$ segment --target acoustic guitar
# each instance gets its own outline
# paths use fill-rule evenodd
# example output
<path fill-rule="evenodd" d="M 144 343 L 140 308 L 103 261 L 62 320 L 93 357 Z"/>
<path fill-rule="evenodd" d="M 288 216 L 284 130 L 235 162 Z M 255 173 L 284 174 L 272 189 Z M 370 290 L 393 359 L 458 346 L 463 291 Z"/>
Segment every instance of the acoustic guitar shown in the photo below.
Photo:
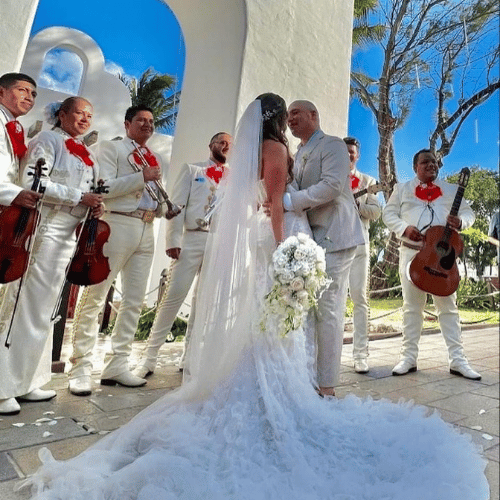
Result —
<path fill-rule="evenodd" d="M 354 199 L 356 199 L 368 193 L 369 194 L 375 194 L 381 191 L 387 191 L 388 187 L 383 183 L 376 183 L 353 194 Z"/>
<path fill-rule="evenodd" d="M 415 256 L 409 266 L 409 275 L 411 280 L 419 289 L 437 296 L 449 296 L 457 290 L 460 279 L 456 259 L 463 249 L 463 241 L 457 231 L 450 227 L 447 222 L 446 226 L 431 226 L 424 235 L 424 246 Z M 450 212 L 451 216 L 457 216 L 466 186 L 470 176 L 469 168 L 463 168 L 460 173 L 457 192 Z"/>

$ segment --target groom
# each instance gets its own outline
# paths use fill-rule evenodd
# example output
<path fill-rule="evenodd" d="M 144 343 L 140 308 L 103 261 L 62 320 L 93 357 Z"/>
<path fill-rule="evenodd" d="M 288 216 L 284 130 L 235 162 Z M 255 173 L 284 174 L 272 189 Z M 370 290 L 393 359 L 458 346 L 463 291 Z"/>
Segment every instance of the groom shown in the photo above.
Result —
<path fill-rule="evenodd" d="M 284 210 L 298 212 L 307 211 L 308 218 L 315 241 L 326 250 L 326 271 L 332 282 L 318 301 L 316 332 L 317 346 L 317 376 L 320 396 L 334 396 L 339 377 L 349 272 L 357 246 L 364 244 L 361 222 L 357 214 L 349 180 L 350 162 L 346 146 L 342 139 L 324 134 L 320 129 L 319 114 L 314 104 L 308 101 L 299 100 L 292 103 L 288 109 L 288 125 L 293 135 L 301 140 L 294 162 L 294 182 L 299 191 L 284 194 Z"/>

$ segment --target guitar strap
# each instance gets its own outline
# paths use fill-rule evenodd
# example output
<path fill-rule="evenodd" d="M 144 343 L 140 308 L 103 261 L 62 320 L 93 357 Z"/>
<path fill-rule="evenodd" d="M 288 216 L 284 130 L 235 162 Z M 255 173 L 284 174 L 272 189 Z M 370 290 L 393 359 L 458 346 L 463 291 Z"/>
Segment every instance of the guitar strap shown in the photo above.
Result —
<path fill-rule="evenodd" d="M 430 227 L 431 227 L 435 216 L 435 212 L 431 204 L 432 203 L 427 203 L 426 208 L 430 211 L 431 215 L 431 219 L 428 224 L 427 224 L 422 228 L 418 230 L 421 232 L 421 233 Z"/>

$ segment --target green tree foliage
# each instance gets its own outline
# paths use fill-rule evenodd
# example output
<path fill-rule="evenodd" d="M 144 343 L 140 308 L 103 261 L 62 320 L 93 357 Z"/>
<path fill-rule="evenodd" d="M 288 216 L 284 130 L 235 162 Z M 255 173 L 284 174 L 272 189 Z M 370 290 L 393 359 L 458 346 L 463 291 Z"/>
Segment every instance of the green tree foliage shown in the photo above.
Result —
<path fill-rule="evenodd" d="M 476 216 L 476 219 L 472 227 L 462 233 L 464 241 L 465 253 L 465 261 L 475 267 L 478 276 L 483 276 L 486 267 L 494 264 L 496 253 L 496 247 L 491 244 L 487 241 L 488 228 L 490 219 L 493 214 L 500 206 L 499 198 L 500 180 L 500 173 L 485 169 L 476 166 L 471 168 L 471 174 L 464 194 Z M 453 183 L 458 181 L 459 173 L 447 176 L 446 181 Z"/>
<path fill-rule="evenodd" d="M 149 106 L 153 111 L 156 129 L 163 132 L 168 133 L 173 131 L 177 114 L 177 109 L 180 93 L 175 91 L 176 80 L 173 76 L 156 72 L 153 68 L 148 68 L 139 79 L 126 77 L 121 74 L 120 78 L 127 86 L 131 95 L 132 105 L 143 104 Z"/>
<path fill-rule="evenodd" d="M 385 26 L 378 24 L 374 24 L 370 22 L 370 14 L 376 11 L 378 4 L 378 0 L 354 0 L 354 21 L 352 37 L 352 42 L 353 48 L 369 45 L 370 43 L 382 40 L 385 34 Z"/>

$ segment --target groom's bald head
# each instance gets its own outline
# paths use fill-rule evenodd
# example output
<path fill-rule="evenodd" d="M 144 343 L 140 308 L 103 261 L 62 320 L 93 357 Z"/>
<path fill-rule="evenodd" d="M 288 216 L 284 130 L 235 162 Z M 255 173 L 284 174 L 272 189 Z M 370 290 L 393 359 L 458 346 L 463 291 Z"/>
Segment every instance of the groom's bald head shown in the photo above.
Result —
<path fill-rule="evenodd" d="M 305 100 L 296 100 L 289 105 L 288 110 L 288 125 L 293 135 L 299 138 L 303 144 L 308 140 L 315 131 L 319 129 L 320 125 L 319 117 L 319 113 L 316 107 L 312 102 Z"/>

